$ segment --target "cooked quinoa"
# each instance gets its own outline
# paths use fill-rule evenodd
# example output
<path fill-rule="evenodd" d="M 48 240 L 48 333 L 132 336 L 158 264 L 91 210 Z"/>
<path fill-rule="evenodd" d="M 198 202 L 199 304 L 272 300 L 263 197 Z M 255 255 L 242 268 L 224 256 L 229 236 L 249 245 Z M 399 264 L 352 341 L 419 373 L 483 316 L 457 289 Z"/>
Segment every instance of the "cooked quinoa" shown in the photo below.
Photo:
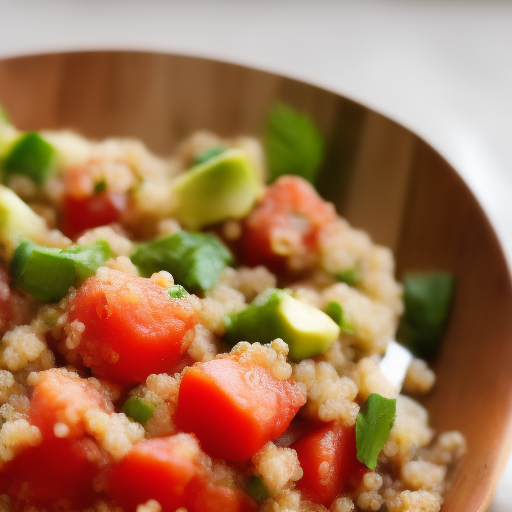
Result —
<path fill-rule="evenodd" d="M 0 511 L 175 512 L 251 511 L 278 512 L 331 511 L 439 512 L 453 467 L 465 452 L 465 438 L 458 432 L 436 433 L 429 424 L 429 413 L 415 398 L 432 390 L 436 376 L 423 359 L 413 358 L 401 387 L 390 381 L 379 365 L 396 333 L 403 310 L 402 286 L 396 279 L 392 251 L 373 243 L 367 233 L 351 226 L 301 178 L 285 176 L 266 186 L 267 166 L 259 140 L 246 137 L 226 139 L 204 132 L 193 134 L 167 159 L 152 154 L 137 140 L 109 139 L 98 143 L 69 132 L 41 132 L 42 138 L 53 147 L 58 163 L 44 183 L 37 183 L 21 171 L 6 174 L 5 183 L 30 209 L 38 223 L 34 232 L 3 232 L 0 277 Z M 227 212 L 223 219 L 208 223 L 183 206 L 187 175 L 199 166 L 218 165 L 224 158 L 250 167 L 253 196 L 246 211 Z M 366 401 L 377 394 L 396 405 L 396 417 L 372 471 L 356 455 L 356 423 Z M 14 272 L 15 265 L 29 265 L 35 252 L 21 254 L 20 242 L 55 248 L 50 256 L 73 275 L 63 295 L 43 296 L 33 283 L 50 271 L 48 266 L 28 277 L 29 270 Z M 103 249 L 103 259 L 84 277 L 73 259 L 64 258 L 69 247 Z M 318 333 L 308 331 L 311 325 L 276 328 L 287 305 L 318 324 Z M 157 243 L 174 239 L 185 247 L 173 264 Z M 206 266 L 184 250 L 196 242 L 210 244 Z M 23 134 L 0 122 L 0 138 L 6 147 Z M 342 313 L 343 322 L 326 314 L 334 302 Z M 185 238 L 198 232 L 206 233 L 211 239 Z M 200 157 L 213 149 L 216 155 L 202 163 Z M 273 316 L 253 320 L 270 309 Z"/>

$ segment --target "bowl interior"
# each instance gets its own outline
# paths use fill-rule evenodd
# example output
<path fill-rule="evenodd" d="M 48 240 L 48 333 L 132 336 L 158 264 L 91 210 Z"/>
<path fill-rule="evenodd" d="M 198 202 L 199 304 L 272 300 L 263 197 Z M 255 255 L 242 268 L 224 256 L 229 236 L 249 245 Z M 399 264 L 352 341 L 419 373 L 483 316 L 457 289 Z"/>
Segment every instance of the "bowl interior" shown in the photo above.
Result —
<path fill-rule="evenodd" d="M 454 170 L 430 147 L 411 132 L 375 112 L 338 95 L 304 83 L 249 68 L 197 58 L 137 52 L 89 52 L 22 57 L 0 61 L 0 98 L 18 127 L 25 129 L 72 128 L 89 137 L 124 136 L 139 137 L 158 153 L 167 154 L 181 138 L 198 129 L 212 130 L 222 135 L 260 134 L 270 105 L 279 99 L 313 115 L 328 140 L 327 156 L 319 177 L 319 189 L 352 224 L 368 231 L 375 241 L 390 246 L 396 254 L 399 274 L 405 270 L 448 269 L 456 273 L 457 285 L 453 311 L 436 367 L 438 382 L 426 401 L 436 430 L 462 430 L 470 450 L 456 470 L 442 510 L 471 512 L 484 511 L 491 500 L 511 449 L 512 399 L 512 290 L 508 268 L 493 230 L 478 203 Z"/>

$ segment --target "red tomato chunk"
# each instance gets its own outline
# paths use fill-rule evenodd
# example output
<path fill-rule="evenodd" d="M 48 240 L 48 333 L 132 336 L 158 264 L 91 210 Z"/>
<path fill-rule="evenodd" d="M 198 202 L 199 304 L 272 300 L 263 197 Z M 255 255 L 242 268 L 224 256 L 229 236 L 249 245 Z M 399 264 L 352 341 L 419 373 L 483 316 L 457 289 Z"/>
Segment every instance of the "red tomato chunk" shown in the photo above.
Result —
<path fill-rule="evenodd" d="M 63 200 L 63 210 L 64 222 L 63 231 L 68 237 L 73 238 L 87 229 L 98 227 L 120 221 L 122 212 L 126 209 L 126 197 L 121 194 L 110 193 L 106 191 L 98 194 L 83 198 L 77 198 L 70 196 L 65 196 Z"/>
<path fill-rule="evenodd" d="M 177 508 L 184 507 L 190 512 L 247 512 L 255 510 L 254 504 L 240 491 L 216 485 L 213 481 L 213 476 L 209 467 L 209 458 L 201 451 L 197 442 L 193 436 L 181 433 L 174 436 L 141 441 L 128 453 L 112 471 L 109 478 L 109 493 L 123 508 L 126 512 L 134 512 L 138 504 L 154 499 L 162 506 L 163 512 L 174 512 Z"/>
<path fill-rule="evenodd" d="M 318 235 L 322 226 L 335 220 L 336 214 L 333 205 L 320 198 L 311 184 L 302 178 L 294 176 L 283 176 L 272 185 L 267 188 L 266 193 L 262 200 L 246 219 L 242 239 L 242 246 L 244 262 L 252 266 L 263 264 L 273 269 L 280 270 L 287 256 L 318 250 Z"/>
<path fill-rule="evenodd" d="M 63 370 L 53 369 L 39 374 L 39 378 L 30 401 L 29 416 L 30 422 L 41 430 L 42 440 L 38 446 L 26 448 L 0 470 L 0 492 L 4 492 L 15 498 L 15 509 L 23 508 L 23 504 L 36 505 L 51 505 L 60 500 L 67 500 L 73 507 L 82 508 L 92 503 L 97 496 L 94 491 L 92 482 L 106 463 L 106 459 L 96 442 L 89 436 L 84 433 L 83 417 L 88 409 L 100 409 L 106 412 L 113 412 L 113 405 L 89 382 Z M 55 424 L 64 428 L 64 437 L 60 438 L 55 435 Z"/>
<path fill-rule="evenodd" d="M 118 382 L 130 383 L 143 382 L 151 373 L 171 373 L 190 344 L 192 337 L 184 337 L 197 324 L 197 318 L 191 303 L 184 298 L 178 299 L 171 298 L 166 290 L 149 279 L 131 276 L 115 270 L 109 270 L 88 279 L 70 302 L 69 322 L 77 320 L 85 325 L 78 348 L 85 365 L 91 368 L 94 375 L 111 379 Z"/>
<path fill-rule="evenodd" d="M 294 382 L 277 380 L 267 368 L 240 361 L 236 356 L 227 356 L 194 366 L 186 371 L 182 379 L 178 396 L 177 421 L 180 428 L 185 431 L 192 432 L 197 436 L 206 452 L 215 457 L 231 461 L 244 461 L 253 456 L 265 443 L 278 437 L 283 433 L 299 409 L 307 401 L 304 389 Z"/>
<path fill-rule="evenodd" d="M 297 453 L 304 476 L 297 482 L 297 488 L 301 490 L 305 498 L 328 507 L 334 499 L 352 485 L 356 487 L 366 467 L 357 460 L 355 427 L 347 427 L 336 422 L 332 422 L 309 433 L 291 446 Z"/>
<path fill-rule="evenodd" d="M 95 192 L 95 184 L 93 180 L 94 169 L 98 167 L 98 163 L 89 162 L 85 165 L 69 169 L 64 173 L 64 193 L 62 206 L 63 224 L 63 232 L 68 236 L 73 238 L 84 230 L 120 221 L 128 200 L 124 194 L 104 190 L 100 192 Z"/>
<path fill-rule="evenodd" d="M 114 412 L 113 406 L 90 382 L 64 370 L 52 369 L 47 371 L 40 373 L 30 401 L 29 415 L 30 423 L 38 427 L 45 436 L 54 436 L 54 427 L 56 423 L 64 423 L 70 431 L 65 437 L 78 437 L 84 433 L 83 417 L 88 409 L 100 409 L 106 412 Z"/>

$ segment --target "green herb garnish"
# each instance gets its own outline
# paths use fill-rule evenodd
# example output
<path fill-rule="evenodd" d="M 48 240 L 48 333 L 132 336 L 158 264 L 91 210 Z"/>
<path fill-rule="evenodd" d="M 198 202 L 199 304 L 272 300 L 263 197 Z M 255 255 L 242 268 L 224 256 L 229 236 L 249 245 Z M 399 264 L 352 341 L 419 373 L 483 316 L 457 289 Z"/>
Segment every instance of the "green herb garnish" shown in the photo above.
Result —
<path fill-rule="evenodd" d="M 156 408 L 154 404 L 143 398 L 132 396 L 127 399 L 122 408 L 122 412 L 127 416 L 131 418 L 136 421 L 142 425 L 145 425 L 148 420 L 152 417 Z"/>
<path fill-rule="evenodd" d="M 215 235 L 200 233 L 189 233 L 182 230 L 167 237 L 141 244 L 131 258 L 132 262 L 138 267 L 142 275 L 149 277 L 154 273 L 163 270 L 170 272 L 177 283 L 181 284 L 188 290 L 195 292 L 203 292 L 212 288 L 217 282 L 223 269 L 233 262 L 233 257 L 227 247 Z"/>
<path fill-rule="evenodd" d="M 107 189 L 107 183 L 105 179 L 103 179 L 95 183 L 93 191 L 95 195 L 99 194 L 103 192 Z"/>
<path fill-rule="evenodd" d="M 349 334 L 353 334 L 353 326 L 346 320 L 344 313 L 343 308 L 339 302 L 335 301 L 330 301 L 326 306 L 325 313 L 331 317 L 338 325 L 341 329 L 343 331 Z"/>
<path fill-rule="evenodd" d="M 334 275 L 337 281 L 345 283 L 352 287 L 357 287 L 361 280 L 361 274 L 359 269 L 355 267 L 352 267 L 336 273 Z"/>
<path fill-rule="evenodd" d="M 247 494 L 257 502 L 261 503 L 267 500 L 271 496 L 261 477 L 252 475 L 249 479 L 246 484 L 246 490 Z"/>
<path fill-rule="evenodd" d="M 356 418 L 356 433 L 357 459 L 369 468 L 373 470 L 376 468 L 378 456 L 382 448 L 387 440 L 394 423 L 396 414 L 396 399 L 389 399 L 373 392 L 368 398 L 364 406 Z"/>
<path fill-rule="evenodd" d="M 399 337 L 415 355 L 428 359 L 433 357 L 437 354 L 441 340 L 447 321 L 454 290 L 455 279 L 453 274 L 446 272 L 429 272 L 425 273 L 414 273 L 404 276 L 404 298 L 405 312 L 400 325 Z"/>
<path fill-rule="evenodd" d="M 168 291 L 168 292 L 171 298 L 180 299 L 189 296 L 189 294 L 183 286 L 179 285 L 174 285 L 166 290 Z"/>
<path fill-rule="evenodd" d="M 271 182 L 284 174 L 299 175 L 314 184 L 318 169 L 322 160 L 324 149 L 324 140 L 316 124 L 307 114 L 298 112 L 286 104 L 278 103 L 273 107 L 267 120 L 264 142 L 269 168 Z"/>
<path fill-rule="evenodd" d="M 194 161 L 194 165 L 198 165 L 203 163 L 221 154 L 226 150 L 223 148 L 218 146 L 214 146 L 202 152 L 195 156 Z"/>
<path fill-rule="evenodd" d="M 36 132 L 27 132 L 17 140 L 5 158 L 3 165 L 3 169 L 6 177 L 16 174 L 24 175 L 31 179 L 37 184 L 41 186 L 45 183 L 49 175 L 55 170 L 56 166 L 57 155 L 54 148 Z"/>

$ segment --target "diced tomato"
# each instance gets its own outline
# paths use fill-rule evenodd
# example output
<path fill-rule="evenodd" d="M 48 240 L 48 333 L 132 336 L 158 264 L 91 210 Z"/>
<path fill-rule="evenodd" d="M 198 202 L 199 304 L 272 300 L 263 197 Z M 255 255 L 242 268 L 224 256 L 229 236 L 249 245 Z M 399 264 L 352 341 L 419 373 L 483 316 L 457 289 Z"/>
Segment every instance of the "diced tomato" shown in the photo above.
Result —
<path fill-rule="evenodd" d="M 332 422 L 309 433 L 291 446 L 297 453 L 304 476 L 297 482 L 297 488 L 301 490 L 304 496 L 311 501 L 328 507 L 336 496 L 345 491 L 352 485 L 355 487 L 365 470 L 365 466 L 357 460 L 355 427 L 346 427 L 336 422 Z"/>
<path fill-rule="evenodd" d="M 244 461 L 253 456 L 265 443 L 278 437 L 283 433 L 299 409 L 307 401 L 304 389 L 296 383 L 288 380 L 277 380 L 267 368 L 239 360 L 236 356 L 230 355 L 196 365 L 187 370 L 183 376 L 179 390 L 177 412 L 177 423 L 182 430 L 192 432 L 197 436 L 206 452 L 213 456 L 232 461 Z"/>
<path fill-rule="evenodd" d="M 84 198 L 76 198 L 72 196 L 64 196 L 63 201 L 63 231 L 68 237 L 73 238 L 85 230 L 109 224 L 120 221 L 122 214 L 126 207 L 126 196 L 122 194 L 118 194 L 106 191 Z"/>
<path fill-rule="evenodd" d="M 92 481 L 99 473 L 104 460 L 102 453 L 94 440 L 86 437 L 75 439 L 61 439 L 53 437 L 44 439 L 39 446 L 27 448 L 8 463 L 0 471 L 0 492 L 8 494 L 14 499 L 15 505 L 14 510 L 22 509 L 22 504 L 49 506 L 60 500 L 69 500 L 71 506 L 76 509 L 81 509 L 91 504 L 97 496 L 93 490 Z"/>
<path fill-rule="evenodd" d="M 45 437 L 54 435 L 54 427 L 56 423 L 63 423 L 69 430 L 65 437 L 78 437 L 84 433 L 84 425 L 83 418 L 88 409 L 100 409 L 106 412 L 114 412 L 113 404 L 108 400 L 88 381 L 75 374 L 62 369 L 52 369 L 40 373 L 30 401 L 29 415 L 30 423 L 38 427 Z"/>
<path fill-rule="evenodd" d="M 38 446 L 26 448 L 0 470 L 0 492 L 6 492 L 22 504 L 50 505 L 62 499 L 69 500 L 74 507 L 81 508 L 91 503 L 94 499 L 92 481 L 99 473 L 106 460 L 97 443 L 84 433 L 84 416 L 87 410 L 94 408 L 113 413 L 113 405 L 90 382 L 62 369 L 52 369 L 40 373 L 30 401 L 29 414 L 30 423 L 38 427 L 42 434 L 42 441 Z M 55 426 L 58 422 L 62 424 L 61 437 L 56 437 Z"/>
<path fill-rule="evenodd" d="M 62 230 L 68 236 L 73 238 L 85 230 L 115 222 L 119 222 L 127 204 L 127 199 L 125 194 L 104 190 L 100 192 L 95 192 L 94 174 L 97 173 L 98 162 L 91 161 L 86 164 L 69 169 L 64 173 L 64 192 L 62 206 L 63 225 Z"/>
<path fill-rule="evenodd" d="M 190 301 L 184 298 L 178 299 L 171 298 L 166 290 L 149 279 L 132 276 L 113 270 L 105 270 L 86 281 L 69 303 L 69 322 L 77 320 L 86 326 L 81 336 L 78 351 L 85 365 L 91 368 L 94 375 L 111 379 L 118 382 L 127 383 L 143 382 L 151 373 L 171 373 L 194 338 L 184 336 L 197 324 L 197 316 Z"/>
<path fill-rule="evenodd" d="M 128 512 L 135 511 L 137 505 L 154 498 L 162 506 L 163 512 L 174 512 L 177 508 L 184 507 L 190 512 L 246 512 L 254 510 L 252 503 L 242 492 L 226 487 L 218 487 L 213 481 L 208 458 L 201 450 L 198 443 L 192 435 L 182 433 L 169 437 L 144 440 L 136 444 L 111 472 L 109 479 L 109 493 Z"/>
<path fill-rule="evenodd" d="M 265 195 L 261 201 L 246 219 L 242 239 L 242 249 L 244 262 L 251 266 L 263 264 L 273 269 L 279 269 L 289 255 L 318 250 L 318 235 L 322 226 L 333 221 L 336 217 L 335 209 L 332 204 L 321 199 L 311 184 L 302 178 L 295 176 L 282 176 L 273 184 L 267 188 Z"/>

